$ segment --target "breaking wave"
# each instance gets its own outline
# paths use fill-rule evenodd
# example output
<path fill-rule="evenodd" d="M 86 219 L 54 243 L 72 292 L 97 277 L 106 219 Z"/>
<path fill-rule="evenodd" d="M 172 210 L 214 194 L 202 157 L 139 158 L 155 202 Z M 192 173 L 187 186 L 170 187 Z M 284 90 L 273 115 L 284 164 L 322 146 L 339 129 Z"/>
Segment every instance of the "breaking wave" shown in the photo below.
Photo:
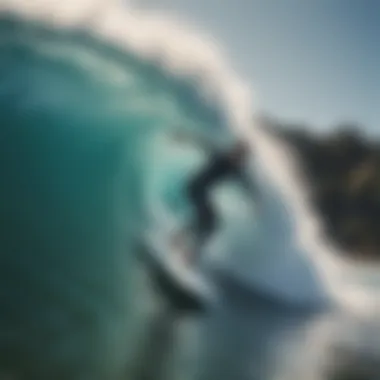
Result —
<path fill-rule="evenodd" d="M 304 303 L 332 299 L 352 303 L 377 298 L 357 285 L 357 271 L 338 258 L 338 254 L 317 239 L 318 225 L 296 175 L 297 162 L 286 147 L 255 126 L 250 91 L 230 68 L 222 54 L 204 37 L 197 36 L 182 23 L 124 7 L 113 1 L 27 1 L 1 1 L 0 38 L 0 158 L 2 181 L 1 194 L 1 288 L 7 290 L 0 315 L 7 339 L 2 340 L 9 356 L 25 364 L 20 369 L 50 378 L 71 378 L 66 369 L 85 374 L 91 379 L 116 378 L 122 373 L 131 329 L 127 321 L 133 318 L 133 258 L 137 241 L 148 227 L 163 222 L 164 212 L 182 222 L 191 211 L 183 195 L 186 178 L 202 164 L 203 156 L 195 148 L 180 146 L 172 139 L 173 132 L 183 129 L 204 134 L 222 146 L 230 144 L 237 136 L 243 136 L 250 143 L 255 154 L 252 175 L 257 175 L 261 182 L 262 204 L 254 214 L 244 212 L 247 208 L 236 190 L 226 189 L 217 196 L 226 221 L 225 227 L 209 248 L 210 257 L 215 256 L 247 286 L 254 286 Z"/>

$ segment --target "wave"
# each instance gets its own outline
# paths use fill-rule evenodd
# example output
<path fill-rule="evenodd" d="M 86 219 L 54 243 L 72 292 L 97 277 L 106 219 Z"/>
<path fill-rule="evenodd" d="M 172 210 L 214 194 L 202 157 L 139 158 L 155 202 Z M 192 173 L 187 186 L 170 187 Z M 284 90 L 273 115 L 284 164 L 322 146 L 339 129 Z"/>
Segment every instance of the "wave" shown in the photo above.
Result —
<path fill-rule="evenodd" d="M 222 146 L 227 145 L 241 135 L 251 144 L 255 157 L 254 170 L 261 179 L 263 206 L 254 217 L 243 212 L 246 208 L 236 191 L 225 190 L 218 197 L 228 226 L 210 247 L 210 257 L 225 254 L 223 262 L 240 277 L 246 286 L 262 287 L 285 297 L 313 300 L 318 298 L 353 299 L 353 294 L 341 280 L 344 264 L 316 238 L 318 224 L 297 174 L 297 162 L 289 154 L 289 150 L 256 126 L 250 91 L 236 75 L 220 52 L 204 37 L 197 36 L 181 22 L 130 8 L 111 1 L 73 1 L 57 2 L 41 1 L 2 1 L 0 27 L 0 93 L 2 198 L 2 256 L 0 283 L 7 292 L 1 313 L 2 327 L 11 333 L 6 350 L 25 366 L 20 369 L 38 374 L 38 378 L 75 378 L 65 372 L 68 368 L 80 378 L 82 372 L 93 379 L 116 378 L 122 373 L 135 318 L 134 251 L 140 235 L 168 210 L 180 221 L 187 218 L 190 210 L 183 195 L 185 179 L 202 164 L 203 157 L 196 149 L 180 147 L 170 138 L 173 131 L 185 129 L 205 134 Z M 354 291 L 360 290 L 354 281 L 350 280 Z M 301 227 L 310 227 L 306 232 L 298 232 Z M 54 350 L 46 349 L 59 341 Z"/>

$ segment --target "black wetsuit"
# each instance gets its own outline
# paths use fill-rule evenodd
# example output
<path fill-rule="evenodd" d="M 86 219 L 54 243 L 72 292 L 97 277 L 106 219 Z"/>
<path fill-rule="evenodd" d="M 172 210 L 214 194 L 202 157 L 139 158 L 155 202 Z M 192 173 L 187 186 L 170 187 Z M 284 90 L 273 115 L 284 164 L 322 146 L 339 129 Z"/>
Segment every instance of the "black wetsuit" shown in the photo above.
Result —
<path fill-rule="evenodd" d="M 197 238 L 198 243 L 202 244 L 213 232 L 217 226 L 217 222 L 215 213 L 211 203 L 209 191 L 210 192 L 213 186 L 224 180 L 234 178 L 246 183 L 242 170 L 241 163 L 233 160 L 228 155 L 220 153 L 214 153 L 209 160 L 209 164 L 194 177 L 190 182 L 188 186 L 188 195 L 191 202 L 195 209 L 195 219 L 191 228 Z"/>

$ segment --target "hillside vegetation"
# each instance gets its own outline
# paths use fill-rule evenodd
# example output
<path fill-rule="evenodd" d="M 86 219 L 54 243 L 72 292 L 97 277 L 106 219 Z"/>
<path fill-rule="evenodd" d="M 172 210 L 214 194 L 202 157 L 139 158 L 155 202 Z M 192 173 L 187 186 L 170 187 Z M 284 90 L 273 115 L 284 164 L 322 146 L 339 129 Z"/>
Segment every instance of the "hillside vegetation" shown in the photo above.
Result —
<path fill-rule="evenodd" d="M 306 127 L 298 125 L 282 124 L 272 120 L 264 123 L 270 130 L 284 138 L 296 151 L 301 157 L 305 176 L 311 182 L 312 197 L 326 227 L 327 234 L 349 253 L 352 258 L 360 258 L 373 259 L 380 258 L 380 143 L 370 139 L 361 133 L 361 127 L 354 125 L 342 125 L 338 128 L 334 128 L 332 133 L 322 135 L 310 132 Z"/>

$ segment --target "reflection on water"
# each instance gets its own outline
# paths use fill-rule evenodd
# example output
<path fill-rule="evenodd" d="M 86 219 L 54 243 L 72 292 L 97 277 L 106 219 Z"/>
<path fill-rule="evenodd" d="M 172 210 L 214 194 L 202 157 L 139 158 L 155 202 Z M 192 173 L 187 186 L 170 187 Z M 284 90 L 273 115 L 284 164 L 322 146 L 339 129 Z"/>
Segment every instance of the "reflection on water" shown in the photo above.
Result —
<path fill-rule="evenodd" d="M 333 312 L 307 312 L 276 304 L 267 299 L 244 291 L 240 287 L 220 281 L 221 296 L 220 303 L 203 316 L 177 317 L 175 313 L 164 307 L 152 315 L 146 331 L 145 346 L 150 348 L 142 352 L 140 362 L 145 364 L 144 376 L 136 375 L 137 379 L 196 380 L 313 380 L 358 379 L 369 380 L 380 378 L 380 367 L 376 359 L 380 356 L 380 339 L 373 338 L 378 330 L 374 321 L 365 321 L 356 319 L 352 316 Z M 353 375 L 358 377 L 346 377 L 348 371 Z M 159 364 L 159 357 L 165 362 Z M 146 370 L 148 362 L 150 373 Z M 159 342 L 157 333 L 161 334 Z"/>

